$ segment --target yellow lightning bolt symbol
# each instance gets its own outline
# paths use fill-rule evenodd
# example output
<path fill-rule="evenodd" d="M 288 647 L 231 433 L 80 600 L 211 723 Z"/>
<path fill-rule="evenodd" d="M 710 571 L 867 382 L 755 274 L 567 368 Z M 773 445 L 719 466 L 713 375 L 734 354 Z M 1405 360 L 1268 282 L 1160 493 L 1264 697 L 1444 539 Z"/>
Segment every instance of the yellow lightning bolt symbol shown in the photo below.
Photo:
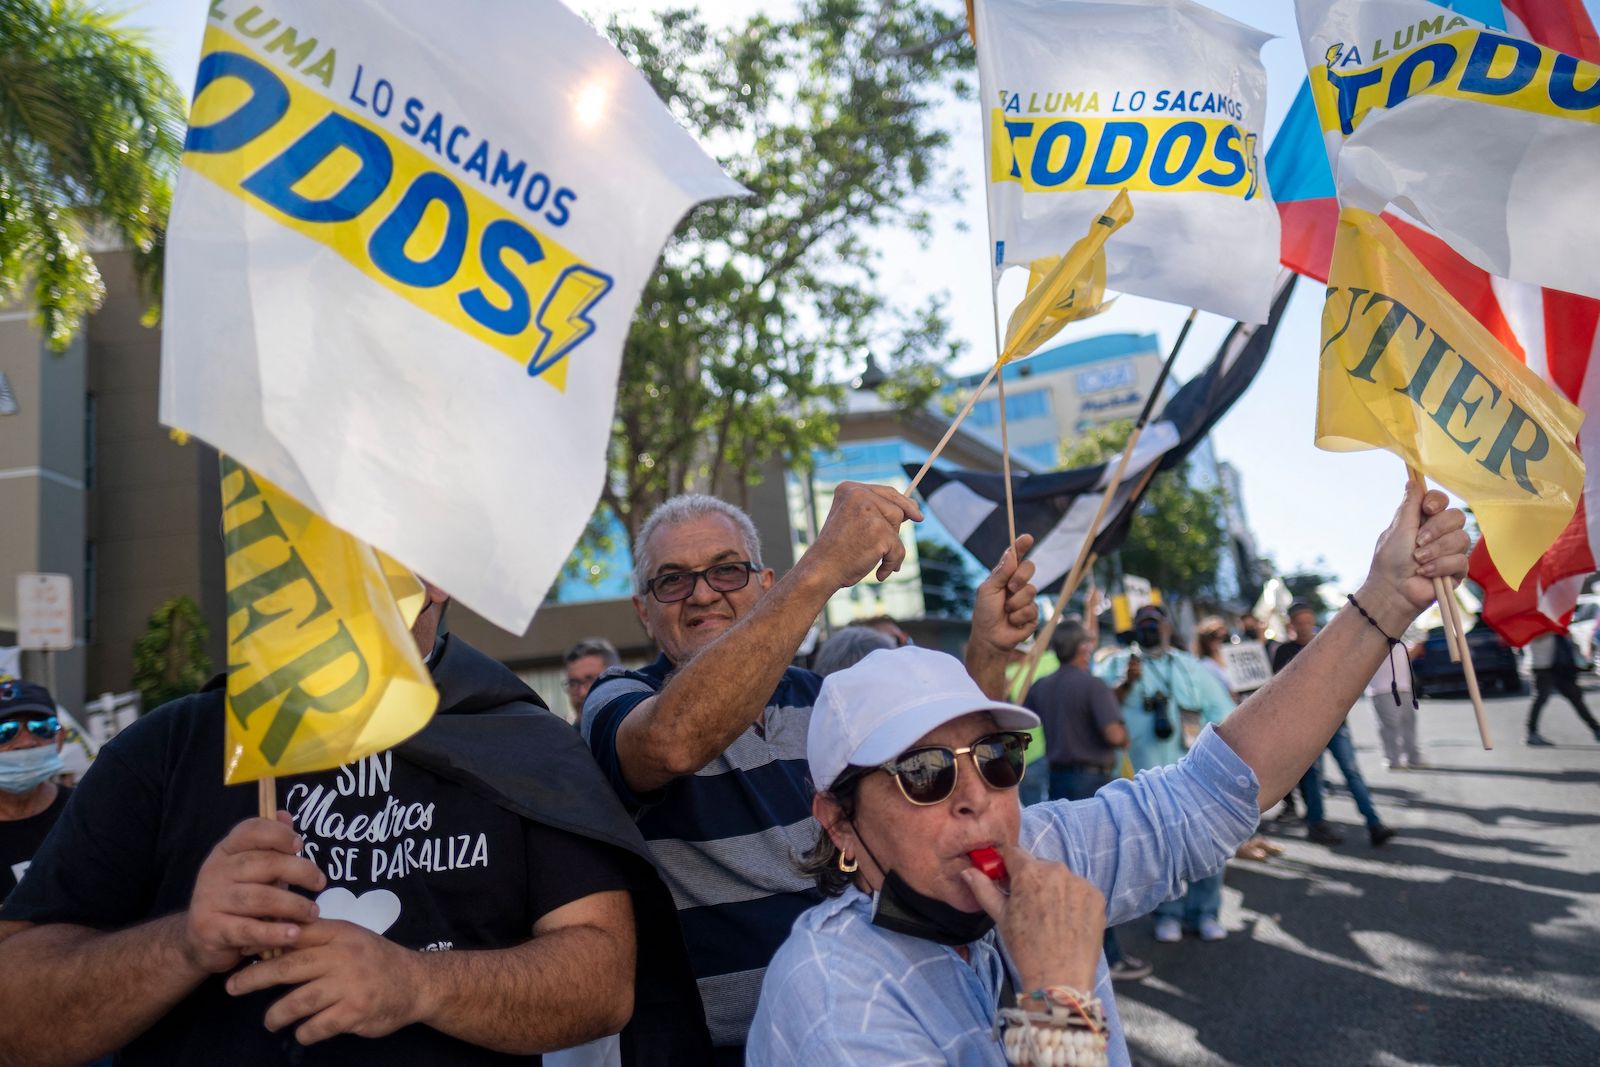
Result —
<path fill-rule="evenodd" d="M 589 315 L 594 306 L 612 287 L 612 278 L 586 267 L 573 265 L 563 272 L 541 306 L 536 320 L 545 337 L 528 364 L 529 376 L 540 376 L 563 392 L 567 373 L 566 355 L 593 333 L 596 327 Z"/>

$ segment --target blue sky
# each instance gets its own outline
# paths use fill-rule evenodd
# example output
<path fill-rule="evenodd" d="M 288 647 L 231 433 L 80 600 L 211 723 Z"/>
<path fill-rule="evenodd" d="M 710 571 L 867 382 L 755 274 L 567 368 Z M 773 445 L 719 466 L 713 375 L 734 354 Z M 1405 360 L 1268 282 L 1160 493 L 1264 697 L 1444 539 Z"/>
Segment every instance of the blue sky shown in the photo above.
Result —
<path fill-rule="evenodd" d="M 1245 507 L 1260 544 L 1286 570 L 1319 563 L 1353 586 L 1364 577 L 1376 535 L 1389 522 L 1406 476 L 1399 460 L 1383 452 L 1329 454 L 1313 447 L 1321 286 L 1302 279 L 1259 380 L 1213 433 L 1218 455 L 1238 466 L 1243 476 Z M 956 333 L 968 342 L 968 353 L 951 368 L 957 373 L 983 370 L 993 357 L 993 325 L 989 291 L 983 199 L 974 182 L 981 151 L 977 105 L 951 106 L 944 118 L 957 137 L 949 158 L 952 183 L 968 190 L 962 202 L 944 212 L 927 247 L 899 235 L 885 237 L 881 282 L 890 293 L 902 286 L 919 304 L 928 286 L 947 289 Z M 1269 142 L 1306 74 L 1290 0 L 1208 0 L 1206 5 L 1277 36 L 1262 48 L 1269 78 L 1267 130 Z M 154 44 L 185 91 L 192 85 L 207 0 L 157 0 L 131 6 L 128 24 L 148 28 Z M 1104 315 L 1067 327 L 1056 343 L 1114 330 L 1156 331 L 1168 347 L 1181 326 L 1188 309 L 1125 295 Z M 1231 322 L 1202 313 L 1176 366 L 1180 378 L 1196 373 L 1212 355 Z M 708 0 L 698 5 L 712 21 L 728 21 L 758 10 L 782 10 L 793 6 L 784 0 Z M 590 15 L 684 5 L 643 0 L 592 0 L 571 5 Z M 1000 299 L 1003 314 L 1021 297 L 1022 272 L 1013 270 L 1002 284 Z M 1600 0 L 1585 0 L 1593 17 Z M 960 0 L 944 0 L 953 11 Z"/>

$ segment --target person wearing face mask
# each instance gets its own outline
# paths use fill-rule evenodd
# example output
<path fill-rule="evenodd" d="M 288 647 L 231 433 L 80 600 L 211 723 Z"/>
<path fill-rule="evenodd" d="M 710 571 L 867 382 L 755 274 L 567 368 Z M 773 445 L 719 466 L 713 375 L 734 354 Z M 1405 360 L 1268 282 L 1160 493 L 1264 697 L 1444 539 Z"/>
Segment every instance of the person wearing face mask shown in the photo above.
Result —
<path fill-rule="evenodd" d="M 1261 642 L 1265 648 L 1269 661 L 1274 654 L 1280 643 L 1264 636 L 1265 632 L 1259 619 L 1252 613 L 1246 612 L 1239 616 L 1238 628 L 1240 641 L 1249 642 Z"/>
<path fill-rule="evenodd" d="M 1134 615 L 1134 649 L 1114 655 L 1098 665 L 1096 674 L 1115 690 L 1129 735 L 1128 755 L 1135 772 L 1179 762 L 1200 728 L 1222 722 L 1233 708 L 1232 696 L 1196 656 L 1172 645 L 1172 627 L 1163 607 L 1147 604 Z M 1223 874 L 1221 870 L 1192 881 L 1182 899 L 1164 902 L 1156 910 L 1155 938 L 1160 943 L 1180 942 L 1186 927 L 1206 942 L 1222 940 L 1227 932 L 1219 920 Z"/>
<path fill-rule="evenodd" d="M 749 1062 L 767 1067 L 820 1064 L 960 1064 L 966 1067 L 1055 1063 L 1129 1065 L 1131 1061 L 1099 945 L 1104 924 L 1127 921 L 1220 867 L 1321 751 L 1398 634 L 1432 601 L 1432 579 L 1463 577 L 1469 540 L 1444 494 L 1408 486 L 1399 513 L 1378 541 L 1369 577 L 1313 646 L 1217 726 L 1207 725 L 1181 761 L 1112 782 L 1090 799 L 1020 806 L 1016 788 L 1025 769 L 1021 732 L 1038 721 L 1028 710 L 990 698 L 948 657 L 916 647 L 879 651 L 822 682 L 805 746 L 820 833 L 805 863 L 825 900 L 802 915 L 767 969 L 749 1039 Z"/>
<path fill-rule="evenodd" d="M 0 683 L 0 901 L 14 889 L 39 847 L 59 817 L 72 790 L 51 780 L 64 769 L 61 754 L 64 737 L 52 696 L 44 686 L 9 679 Z"/>

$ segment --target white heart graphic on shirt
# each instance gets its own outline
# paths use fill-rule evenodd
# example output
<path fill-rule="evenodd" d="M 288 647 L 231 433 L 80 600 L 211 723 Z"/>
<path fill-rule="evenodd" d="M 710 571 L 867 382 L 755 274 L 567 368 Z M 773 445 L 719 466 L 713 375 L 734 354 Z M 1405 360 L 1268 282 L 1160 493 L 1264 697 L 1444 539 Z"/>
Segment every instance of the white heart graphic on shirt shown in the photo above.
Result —
<path fill-rule="evenodd" d="M 321 918 L 348 921 L 381 936 L 399 918 L 402 904 L 396 894 L 386 889 L 371 890 L 358 897 L 349 890 L 341 887 L 326 889 L 316 899 Z"/>

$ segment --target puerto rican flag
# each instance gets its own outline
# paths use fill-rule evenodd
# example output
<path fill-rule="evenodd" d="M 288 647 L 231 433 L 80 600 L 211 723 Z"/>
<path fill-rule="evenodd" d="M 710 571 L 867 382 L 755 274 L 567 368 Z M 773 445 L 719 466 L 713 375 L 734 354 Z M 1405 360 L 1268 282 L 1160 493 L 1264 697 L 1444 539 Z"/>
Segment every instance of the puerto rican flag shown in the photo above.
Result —
<path fill-rule="evenodd" d="M 1589 368 L 1600 364 L 1600 301 L 1494 277 L 1466 260 L 1428 230 L 1386 212 L 1385 218 L 1440 283 L 1510 350 L 1592 417 L 1600 414 L 1600 369 L 1591 375 Z M 1510 588 L 1495 569 L 1481 542 L 1471 555 L 1468 574 L 1485 589 L 1482 617 L 1512 645 L 1520 646 L 1539 634 L 1566 629 L 1584 580 L 1600 562 L 1600 419 L 1580 434 L 1580 449 L 1588 471 L 1583 499 L 1570 525 L 1517 589 Z M 1326 283 L 1338 214 L 1335 188 L 1307 83 L 1303 84 L 1266 156 L 1267 175 L 1281 218 L 1281 262 L 1291 269 Z M 1600 63 L 1600 37 L 1580 0 L 1447 0 L 1442 3 L 1465 16 L 1590 62 Z"/>

